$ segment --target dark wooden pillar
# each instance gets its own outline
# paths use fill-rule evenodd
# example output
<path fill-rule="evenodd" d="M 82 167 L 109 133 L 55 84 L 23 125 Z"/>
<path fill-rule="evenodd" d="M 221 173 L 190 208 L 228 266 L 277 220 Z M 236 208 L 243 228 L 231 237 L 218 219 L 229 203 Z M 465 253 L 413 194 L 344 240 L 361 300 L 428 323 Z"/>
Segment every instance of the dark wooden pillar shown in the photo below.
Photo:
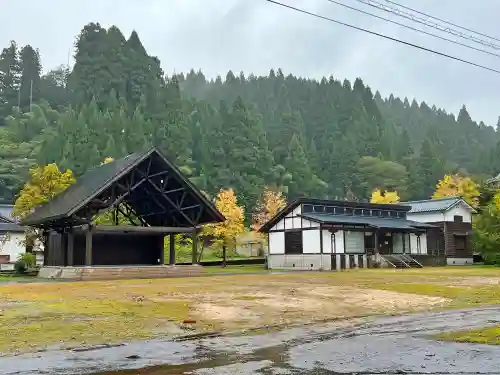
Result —
<path fill-rule="evenodd" d="M 67 265 L 69 266 L 73 266 L 74 264 L 74 235 L 72 229 L 69 229 L 67 235 Z"/>
<path fill-rule="evenodd" d="M 194 231 L 192 234 L 192 263 L 193 265 L 198 263 L 197 254 L 198 235 L 198 231 Z"/>
<path fill-rule="evenodd" d="M 175 265 L 176 260 L 175 259 L 175 235 L 174 233 L 170 233 L 169 236 L 169 264 L 171 265 Z"/>
<path fill-rule="evenodd" d="M 226 267 L 227 261 L 227 248 L 225 243 L 223 246 L 223 261 L 222 266 L 225 267 Z"/>
<path fill-rule="evenodd" d="M 158 240 L 159 241 L 158 246 L 158 248 L 160 252 L 158 261 L 161 266 L 165 264 L 165 257 L 164 240 L 164 236 L 160 236 Z"/>
<path fill-rule="evenodd" d="M 48 266 L 49 252 L 50 254 L 49 243 L 49 232 L 45 230 L 44 229 L 42 233 L 43 241 L 43 253 L 44 258 L 43 263 L 44 266 Z"/>
<path fill-rule="evenodd" d="M 402 234 L 403 250 L 403 254 L 406 254 L 406 233 L 403 232 Z"/>
<path fill-rule="evenodd" d="M 374 254 L 378 254 L 379 252 L 379 233 L 377 229 L 374 233 Z"/>
<path fill-rule="evenodd" d="M 85 265 L 87 266 L 91 266 L 92 264 L 92 226 L 89 224 L 86 229 L 85 234 L 86 239 L 85 244 L 86 244 L 85 251 Z"/>

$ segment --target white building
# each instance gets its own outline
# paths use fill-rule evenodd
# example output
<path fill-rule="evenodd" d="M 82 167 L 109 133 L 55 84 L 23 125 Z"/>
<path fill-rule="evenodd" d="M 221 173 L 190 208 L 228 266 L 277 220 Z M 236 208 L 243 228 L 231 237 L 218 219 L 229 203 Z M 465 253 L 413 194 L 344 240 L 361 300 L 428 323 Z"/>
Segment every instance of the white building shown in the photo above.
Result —
<path fill-rule="evenodd" d="M 13 263 L 15 263 L 19 256 L 25 253 L 26 250 L 25 245 L 25 232 L 23 227 L 9 219 L 3 216 L 0 216 L 0 269 L 11 269 Z"/>
<path fill-rule="evenodd" d="M 403 205 L 387 205 L 341 201 L 334 201 L 311 199 L 299 199 L 287 206 L 261 228 L 261 232 L 268 233 L 269 246 L 268 265 L 269 269 L 328 270 L 335 270 L 360 267 L 368 267 L 375 263 L 382 265 L 403 267 L 416 266 L 421 267 L 428 257 L 427 244 L 427 230 L 434 229 L 434 225 L 410 220 L 406 217 L 410 207 Z"/>

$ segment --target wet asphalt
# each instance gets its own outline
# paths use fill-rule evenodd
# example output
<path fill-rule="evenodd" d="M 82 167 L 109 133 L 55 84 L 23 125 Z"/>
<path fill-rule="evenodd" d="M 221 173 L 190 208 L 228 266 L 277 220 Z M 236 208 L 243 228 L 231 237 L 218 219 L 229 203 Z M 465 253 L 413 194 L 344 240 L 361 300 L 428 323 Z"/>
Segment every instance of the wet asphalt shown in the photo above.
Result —
<path fill-rule="evenodd" d="M 163 340 L 154 340 L 101 349 L 77 351 L 57 351 L 0 358 L 0 374 L 90 374 L 109 375 L 130 374 L 153 375 L 192 374 L 197 375 L 226 374 L 230 375 L 261 374 L 265 375 L 306 374 L 316 375 L 325 374 L 353 374 L 363 375 L 380 374 L 443 375 L 456 374 L 469 375 L 500 374 L 500 346 L 454 343 L 436 341 L 431 337 L 438 333 L 480 327 L 500 325 L 500 305 L 483 308 L 423 313 L 412 315 L 379 318 L 346 328 L 340 328 L 332 322 L 319 325 L 288 329 L 283 331 L 252 336 L 230 336 L 181 341 Z"/>

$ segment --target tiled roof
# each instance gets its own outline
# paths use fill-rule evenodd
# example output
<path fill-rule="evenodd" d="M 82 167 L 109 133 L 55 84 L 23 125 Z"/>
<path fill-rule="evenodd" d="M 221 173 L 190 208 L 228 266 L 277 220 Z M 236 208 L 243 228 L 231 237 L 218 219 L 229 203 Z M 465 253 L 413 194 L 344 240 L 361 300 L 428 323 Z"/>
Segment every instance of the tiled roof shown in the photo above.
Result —
<path fill-rule="evenodd" d="M 450 198 L 445 198 L 426 200 L 416 201 L 402 202 L 399 204 L 411 206 L 409 213 L 439 212 L 443 212 L 447 210 L 462 200 L 460 197 L 448 197 Z"/>
<path fill-rule="evenodd" d="M 317 222 L 328 224 L 338 223 L 339 224 L 352 224 L 367 225 L 372 227 L 388 229 L 401 229 L 412 230 L 420 228 L 429 228 L 434 227 L 433 225 L 411 221 L 412 220 L 401 219 L 383 218 L 364 216 L 333 215 L 318 214 L 309 213 L 300 215 L 307 219 Z"/>

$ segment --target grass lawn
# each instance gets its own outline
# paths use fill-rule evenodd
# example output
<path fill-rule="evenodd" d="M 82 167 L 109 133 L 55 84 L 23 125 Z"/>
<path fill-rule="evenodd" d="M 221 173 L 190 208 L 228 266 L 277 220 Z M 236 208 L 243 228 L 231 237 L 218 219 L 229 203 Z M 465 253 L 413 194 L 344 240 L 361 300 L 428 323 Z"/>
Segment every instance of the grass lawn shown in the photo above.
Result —
<path fill-rule="evenodd" d="M 500 326 L 496 327 L 493 327 L 474 330 L 445 333 L 437 336 L 437 338 L 442 340 L 449 341 L 476 343 L 496 345 L 500 345 Z"/>
<path fill-rule="evenodd" d="M 500 304 L 500 269 L 493 267 L 451 267 L 408 270 L 353 270 L 342 272 L 328 272 L 269 274 L 260 266 L 206 267 L 205 272 L 214 276 L 145 280 L 132 280 L 12 284 L 0 285 L 0 352 L 6 353 L 32 351 L 54 347 L 70 347 L 86 344 L 116 343 L 131 340 L 178 335 L 216 330 L 237 331 L 268 326 L 276 328 L 330 319 L 358 317 L 380 314 L 392 314 L 437 308 L 460 307 L 488 304 Z M 256 271 L 260 273 L 249 275 L 217 275 L 217 273 L 247 273 Z M 183 320 L 193 320 L 193 324 L 184 324 Z"/>
<path fill-rule="evenodd" d="M 203 267 L 203 273 L 213 275 L 221 274 L 242 273 L 242 274 L 249 273 L 262 273 L 266 274 L 270 272 L 262 265 L 229 265 L 225 267 L 217 266 Z"/>

